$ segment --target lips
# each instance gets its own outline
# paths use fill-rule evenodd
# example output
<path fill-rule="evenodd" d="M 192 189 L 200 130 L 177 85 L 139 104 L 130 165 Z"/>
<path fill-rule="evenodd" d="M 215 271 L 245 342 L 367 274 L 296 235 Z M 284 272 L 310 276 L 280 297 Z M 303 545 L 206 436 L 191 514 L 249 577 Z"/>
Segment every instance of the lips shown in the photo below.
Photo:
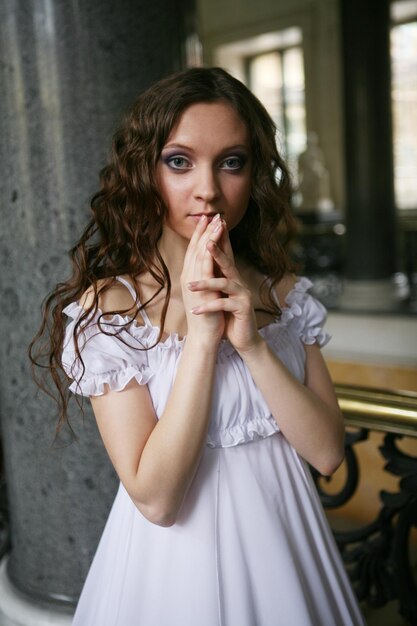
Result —
<path fill-rule="evenodd" d="M 201 217 L 205 216 L 207 217 L 209 222 L 218 214 L 214 212 L 212 213 L 202 213 L 190 214 L 189 218 L 190 217 L 196 221 L 198 221 Z"/>

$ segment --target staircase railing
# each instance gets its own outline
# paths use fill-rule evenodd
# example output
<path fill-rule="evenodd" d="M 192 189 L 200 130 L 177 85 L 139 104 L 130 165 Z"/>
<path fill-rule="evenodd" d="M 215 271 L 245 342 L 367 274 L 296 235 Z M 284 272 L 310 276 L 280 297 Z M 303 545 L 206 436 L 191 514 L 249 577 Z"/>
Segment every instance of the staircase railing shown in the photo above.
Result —
<path fill-rule="evenodd" d="M 343 412 L 347 426 L 345 467 L 346 471 L 344 483 L 337 493 L 329 493 L 325 487 L 332 479 L 324 479 L 313 473 L 325 509 L 335 509 L 349 502 L 361 484 L 360 469 L 355 447 L 360 442 L 366 440 L 373 431 L 385 433 L 379 451 L 385 461 L 384 471 L 399 478 L 398 490 L 394 493 L 383 490 L 379 492 L 380 507 L 375 518 L 369 523 L 344 530 L 334 529 L 334 534 L 359 600 L 364 601 L 372 607 L 381 607 L 393 600 L 398 601 L 398 611 L 409 624 L 417 625 L 417 586 L 413 571 L 414 566 L 412 552 L 414 537 L 411 532 L 417 525 L 417 457 L 408 454 L 398 448 L 397 443 L 403 437 L 417 437 L 417 393 L 401 392 L 337 385 L 336 389 L 340 406 Z"/>

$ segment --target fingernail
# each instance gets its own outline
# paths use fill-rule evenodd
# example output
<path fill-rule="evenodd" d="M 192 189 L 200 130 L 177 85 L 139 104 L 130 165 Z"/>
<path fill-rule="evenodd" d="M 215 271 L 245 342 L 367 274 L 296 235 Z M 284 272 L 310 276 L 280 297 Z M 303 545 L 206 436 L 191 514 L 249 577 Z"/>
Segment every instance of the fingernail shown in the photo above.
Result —
<path fill-rule="evenodd" d="M 187 286 L 189 289 L 193 289 L 195 287 L 196 283 L 197 282 L 189 282 L 188 281 Z"/>
<path fill-rule="evenodd" d="M 195 307 L 190 310 L 191 313 L 196 314 L 199 312 L 199 307 Z"/>
<path fill-rule="evenodd" d="M 213 219 L 213 222 L 219 220 L 220 218 L 220 213 L 217 213 Z"/>

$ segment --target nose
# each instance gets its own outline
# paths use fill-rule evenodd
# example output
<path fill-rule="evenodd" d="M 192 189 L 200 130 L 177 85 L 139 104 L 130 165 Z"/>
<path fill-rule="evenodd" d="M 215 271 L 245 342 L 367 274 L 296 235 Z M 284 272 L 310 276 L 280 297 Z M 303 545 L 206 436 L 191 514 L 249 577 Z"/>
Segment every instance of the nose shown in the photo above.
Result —
<path fill-rule="evenodd" d="M 220 188 L 218 179 L 213 167 L 206 165 L 200 167 L 196 173 L 196 178 L 195 182 L 194 195 L 195 199 L 207 203 L 212 203 L 220 197 Z"/>

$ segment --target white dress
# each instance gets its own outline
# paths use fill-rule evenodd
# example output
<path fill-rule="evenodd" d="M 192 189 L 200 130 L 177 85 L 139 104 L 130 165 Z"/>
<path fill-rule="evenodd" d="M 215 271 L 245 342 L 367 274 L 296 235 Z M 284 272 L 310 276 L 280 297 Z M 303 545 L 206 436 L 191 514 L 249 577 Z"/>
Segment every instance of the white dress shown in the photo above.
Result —
<path fill-rule="evenodd" d="M 358 626 L 364 623 L 306 463 L 283 436 L 245 365 L 226 339 L 219 346 L 208 440 L 197 472 L 175 525 L 166 528 L 152 524 L 135 508 L 124 487 L 120 486 L 81 595 L 72 626 Z M 157 416 L 163 412 L 174 380 L 184 341 L 173 335 L 148 351 L 134 349 L 153 345 L 159 333 L 143 312 L 145 327 L 131 323 L 122 333 L 125 344 L 114 336 L 126 319 L 118 316 L 104 322 L 107 334 L 100 332 L 95 318 L 85 325 L 82 354 L 86 369 L 81 379 L 70 386 L 73 391 L 89 396 L 102 394 L 105 384 L 119 392 L 133 377 L 141 384 L 147 384 Z M 325 318 L 325 308 L 307 292 L 312 283 L 301 277 L 287 298 L 280 318 L 259 331 L 291 373 L 300 381 L 304 380 L 305 344 L 324 344 L 330 337 L 321 329 Z M 68 324 L 63 359 L 67 373 L 76 381 L 81 373 L 73 348 L 72 331 L 82 309 L 74 302 L 64 312 L 73 320 Z"/>

